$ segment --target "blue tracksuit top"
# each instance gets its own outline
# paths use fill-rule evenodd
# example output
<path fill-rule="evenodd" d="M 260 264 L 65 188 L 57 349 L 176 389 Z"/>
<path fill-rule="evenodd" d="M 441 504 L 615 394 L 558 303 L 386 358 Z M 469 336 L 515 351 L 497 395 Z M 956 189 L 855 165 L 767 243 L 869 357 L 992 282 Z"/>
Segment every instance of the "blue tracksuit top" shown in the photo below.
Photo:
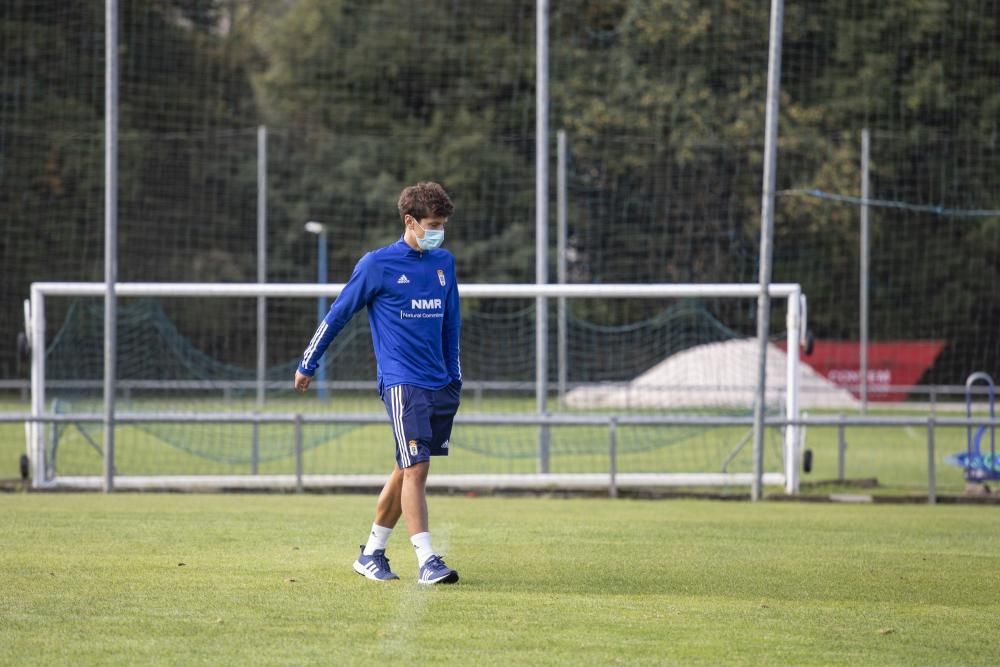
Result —
<path fill-rule="evenodd" d="M 442 249 L 423 251 L 413 250 L 402 238 L 394 244 L 367 253 L 358 262 L 348 282 L 317 329 L 303 355 L 298 371 L 313 377 L 320 359 L 334 338 L 361 308 L 367 306 L 376 361 L 379 394 L 392 386 L 408 384 L 436 390 L 460 379 L 459 342 L 461 324 L 459 298 L 452 253 Z"/>

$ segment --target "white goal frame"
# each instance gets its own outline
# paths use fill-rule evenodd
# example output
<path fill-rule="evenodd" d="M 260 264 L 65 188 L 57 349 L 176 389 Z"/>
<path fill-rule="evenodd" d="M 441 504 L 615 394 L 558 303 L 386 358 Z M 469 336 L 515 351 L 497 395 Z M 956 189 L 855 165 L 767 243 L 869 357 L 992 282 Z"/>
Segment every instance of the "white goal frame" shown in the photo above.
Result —
<path fill-rule="evenodd" d="M 26 315 L 27 333 L 31 349 L 31 418 L 25 421 L 27 453 L 32 467 L 32 484 L 37 488 L 102 488 L 101 478 L 65 477 L 45 478 L 45 424 L 65 420 L 46 411 L 45 358 L 45 297 L 97 297 L 106 294 L 106 283 L 38 282 L 32 284 Z M 759 284 L 677 284 L 588 284 L 462 284 L 460 290 L 461 298 L 534 298 L 539 301 L 556 298 L 752 298 L 760 295 Z M 785 427 L 783 451 L 784 467 L 783 473 L 763 473 L 763 484 L 782 485 L 788 494 L 798 493 L 800 449 L 799 403 L 801 367 L 798 351 L 805 334 L 805 298 L 798 283 L 776 283 L 769 285 L 769 297 L 786 300 L 787 363 L 784 419 L 776 422 Z M 186 283 L 116 283 L 115 294 L 122 297 L 188 297 L 301 298 L 336 297 L 343 290 L 344 284 Z M 116 481 L 102 480 L 105 490 L 118 485 L 124 488 L 259 488 L 264 484 L 275 488 L 306 485 L 327 486 L 341 482 L 350 486 L 358 481 L 352 477 L 323 475 L 257 477 L 249 475 L 209 476 L 171 480 L 169 476 L 137 478 L 115 477 Z M 547 489 L 558 488 L 590 488 L 609 476 L 601 474 L 551 474 L 543 468 L 539 473 L 524 475 L 430 475 L 428 486 L 474 486 Z M 608 488 L 666 486 L 750 485 L 754 480 L 747 473 L 615 474 L 612 464 Z M 544 372 L 536 374 L 536 390 L 543 398 L 548 389 Z M 157 415 L 129 414 L 129 421 L 156 420 Z M 714 426 L 719 420 L 707 416 L 697 423 Z M 546 325 L 541 323 L 540 347 L 545 346 Z M 539 425 L 551 416 L 539 413 L 536 418 Z M 544 352 L 538 357 L 545 363 Z"/>

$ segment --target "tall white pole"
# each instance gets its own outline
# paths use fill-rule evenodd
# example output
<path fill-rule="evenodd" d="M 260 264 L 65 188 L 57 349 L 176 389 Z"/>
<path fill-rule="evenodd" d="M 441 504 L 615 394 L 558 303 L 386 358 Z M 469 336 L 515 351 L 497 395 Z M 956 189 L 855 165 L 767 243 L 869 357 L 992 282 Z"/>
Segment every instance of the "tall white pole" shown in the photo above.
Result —
<path fill-rule="evenodd" d="M 557 282 L 564 285 L 567 280 L 567 194 L 566 190 L 567 164 L 567 141 L 565 129 L 557 131 Z M 567 368 L 568 364 L 567 341 L 567 306 L 565 297 L 557 297 L 557 318 L 558 322 L 557 341 L 558 391 L 560 408 L 565 408 L 565 398 L 567 387 Z"/>
<path fill-rule="evenodd" d="M 117 173 L 118 125 L 118 7 L 117 0 L 106 0 L 105 42 L 106 50 L 105 79 L 105 237 L 104 362 L 104 434 L 103 489 L 106 493 L 114 492 L 116 364 L 117 340 L 116 333 L 116 300 L 115 285 L 117 281 Z M 44 348 L 36 353 L 44 354 Z"/>
<path fill-rule="evenodd" d="M 267 283 L 267 126 L 259 126 L 257 133 L 257 283 Z M 256 407 L 258 412 L 263 410 L 266 394 L 267 305 L 266 298 L 262 296 L 257 298 L 257 319 Z M 259 425 L 255 423 L 252 430 L 251 474 L 257 474 L 259 457 Z"/>
<path fill-rule="evenodd" d="M 757 326 L 757 335 L 759 346 L 758 384 L 754 407 L 754 427 L 753 468 L 751 496 L 754 501 L 762 499 L 763 494 L 762 482 L 766 397 L 766 361 L 769 332 L 770 303 L 769 288 L 772 272 L 772 248 L 777 156 L 776 147 L 778 124 L 783 14 L 783 0 L 772 0 L 771 9 L 765 131 L 765 143 L 762 194 L 761 237 Z M 788 355 L 795 353 L 797 349 L 788 351 Z"/>
<path fill-rule="evenodd" d="M 267 128 L 259 125 L 257 136 L 257 283 L 267 283 Z M 257 327 L 258 331 L 257 360 L 257 407 L 263 406 L 265 395 L 266 347 L 266 297 L 259 297 L 257 303 Z"/>
<path fill-rule="evenodd" d="M 869 194 L 870 134 L 866 127 L 862 132 L 861 173 L 861 193 L 862 203 L 860 213 L 860 299 L 859 303 L 860 323 L 859 359 L 861 408 L 864 415 L 868 411 L 868 375 L 869 301 L 869 208 L 868 204 Z"/>
<path fill-rule="evenodd" d="M 547 246 L 548 242 L 547 225 L 548 171 L 548 40 L 548 0 L 537 0 L 536 5 L 536 196 L 536 283 L 540 285 L 548 283 L 547 266 Z M 539 415 L 547 412 L 547 300 L 539 295 L 536 299 L 536 409 Z M 539 454 L 538 471 L 544 473 L 549 472 L 549 450 L 548 431 L 543 425 L 539 430 Z"/>

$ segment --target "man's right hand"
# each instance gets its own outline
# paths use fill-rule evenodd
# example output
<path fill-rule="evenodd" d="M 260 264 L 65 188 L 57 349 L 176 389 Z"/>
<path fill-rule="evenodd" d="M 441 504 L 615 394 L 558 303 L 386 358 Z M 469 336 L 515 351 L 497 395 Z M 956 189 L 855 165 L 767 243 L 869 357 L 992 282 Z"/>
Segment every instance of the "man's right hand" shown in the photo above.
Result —
<path fill-rule="evenodd" d="M 313 377 L 305 375 L 298 371 L 296 371 L 294 379 L 294 387 L 296 391 L 302 393 L 306 392 L 310 385 L 312 378 Z"/>

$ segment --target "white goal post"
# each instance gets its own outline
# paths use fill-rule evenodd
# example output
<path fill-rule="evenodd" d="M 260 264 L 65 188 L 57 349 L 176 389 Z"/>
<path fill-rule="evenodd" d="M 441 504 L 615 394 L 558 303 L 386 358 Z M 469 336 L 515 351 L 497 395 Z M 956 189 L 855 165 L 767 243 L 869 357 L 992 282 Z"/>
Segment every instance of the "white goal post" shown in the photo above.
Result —
<path fill-rule="evenodd" d="M 45 468 L 46 422 L 58 422 L 61 418 L 46 410 L 46 297 L 99 297 L 105 293 L 105 283 L 38 282 L 31 285 L 30 302 L 26 315 L 31 351 L 31 420 L 25 422 L 28 454 L 33 470 L 33 483 L 37 486 L 81 486 L 79 481 L 48 479 Z M 460 286 L 461 299 L 552 299 L 561 297 L 577 299 L 615 298 L 686 299 L 755 298 L 761 293 L 758 284 L 614 284 L 596 285 L 574 284 L 464 284 Z M 764 484 L 783 486 L 787 493 L 797 493 L 799 484 L 800 444 L 799 438 L 800 394 L 801 374 L 798 350 L 804 340 L 805 324 L 805 298 L 798 284 L 776 283 L 769 286 L 770 297 L 786 301 L 786 338 L 788 362 L 785 367 L 783 469 L 780 473 L 765 473 Z M 335 297 L 344 289 L 342 284 L 181 283 L 117 283 L 114 291 L 118 297 L 265 298 L 269 299 Z M 747 474 L 706 473 L 702 478 L 690 473 L 654 475 L 646 473 L 615 473 L 612 461 L 612 486 L 728 485 L 751 484 Z M 555 485 L 573 487 L 573 474 L 548 474 L 548 469 L 535 474 L 483 475 L 482 483 L 487 486 L 551 488 Z M 212 479 L 207 476 L 199 479 L 202 487 L 235 486 L 258 487 L 265 481 L 263 477 L 254 480 Z M 594 484 L 595 475 L 580 472 L 577 487 L 582 488 Z M 537 392 L 544 396 L 548 389 L 544 372 L 536 375 Z M 289 486 L 290 479 L 272 475 L 268 480 L 276 486 Z M 157 414 L 128 413 L 130 422 L 146 417 L 155 422 Z M 475 486 L 475 475 L 461 475 L 454 482 Z M 147 488 L 170 487 L 169 479 L 146 483 Z M 432 475 L 431 485 L 446 485 L 449 481 Z M 316 475 L 315 484 L 326 484 L 331 476 Z M 703 423 L 715 426 L 721 422 L 707 417 Z M 122 489 L 132 486 L 128 480 L 119 478 Z M 539 413 L 537 424 L 549 417 Z M 455 423 L 463 420 L 461 412 Z"/>

